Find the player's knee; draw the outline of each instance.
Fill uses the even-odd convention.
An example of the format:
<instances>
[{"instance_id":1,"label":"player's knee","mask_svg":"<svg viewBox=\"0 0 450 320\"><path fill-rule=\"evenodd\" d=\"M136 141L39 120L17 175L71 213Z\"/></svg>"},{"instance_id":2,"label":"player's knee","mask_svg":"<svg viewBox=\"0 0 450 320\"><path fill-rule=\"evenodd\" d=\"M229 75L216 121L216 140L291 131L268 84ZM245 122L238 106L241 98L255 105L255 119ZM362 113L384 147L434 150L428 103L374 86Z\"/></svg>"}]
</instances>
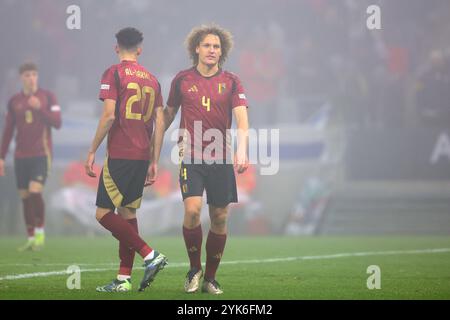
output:
<instances>
[{"instance_id":1,"label":"player's knee","mask_svg":"<svg viewBox=\"0 0 450 320\"><path fill-rule=\"evenodd\" d=\"M185 210L185 215L190 218L193 219L198 219L199 221L200 217L200 210L194 209L189 209Z\"/></svg>"},{"instance_id":2,"label":"player's knee","mask_svg":"<svg viewBox=\"0 0 450 320\"><path fill-rule=\"evenodd\" d=\"M104 212L100 210L97 210L96 213L96 219L99 223L101 219L105 216L107 212Z\"/></svg>"},{"instance_id":3,"label":"player's knee","mask_svg":"<svg viewBox=\"0 0 450 320\"><path fill-rule=\"evenodd\" d=\"M226 227L227 221L227 216L228 216L226 211L217 213L211 215L211 225L216 229L222 230L222 229Z\"/></svg>"},{"instance_id":4,"label":"player's knee","mask_svg":"<svg viewBox=\"0 0 450 320\"><path fill-rule=\"evenodd\" d=\"M41 193L43 189L43 185L39 183L35 183L33 182L31 183L30 184L28 189L28 193Z\"/></svg>"},{"instance_id":5,"label":"player's knee","mask_svg":"<svg viewBox=\"0 0 450 320\"><path fill-rule=\"evenodd\" d=\"M185 209L185 220L187 220L191 226L195 226L199 224L200 222L200 215L201 209L202 208L193 206Z\"/></svg>"},{"instance_id":6,"label":"player's knee","mask_svg":"<svg viewBox=\"0 0 450 320\"><path fill-rule=\"evenodd\" d=\"M127 208L120 208L119 207L118 212L123 219L127 220L136 218L136 211L135 209Z\"/></svg>"}]
</instances>

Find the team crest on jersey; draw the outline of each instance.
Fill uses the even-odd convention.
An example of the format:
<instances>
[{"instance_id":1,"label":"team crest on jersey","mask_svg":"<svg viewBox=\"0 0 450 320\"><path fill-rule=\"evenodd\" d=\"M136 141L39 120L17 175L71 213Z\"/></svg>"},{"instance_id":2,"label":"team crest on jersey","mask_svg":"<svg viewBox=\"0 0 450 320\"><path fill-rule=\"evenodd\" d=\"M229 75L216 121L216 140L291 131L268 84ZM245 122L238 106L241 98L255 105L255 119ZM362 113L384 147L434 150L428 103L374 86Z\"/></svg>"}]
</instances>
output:
<instances>
[{"instance_id":1,"label":"team crest on jersey","mask_svg":"<svg viewBox=\"0 0 450 320\"><path fill-rule=\"evenodd\" d=\"M221 94L224 92L226 88L226 84L224 83L219 83L218 86L218 93Z\"/></svg>"},{"instance_id":2,"label":"team crest on jersey","mask_svg":"<svg viewBox=\"0 0 450 320\"><path fill-rule=\"evenodd\" d=\"M196 85L194 85L187 91L190 92L198 92L198 89Z\"/></svg>"}]
</instances>

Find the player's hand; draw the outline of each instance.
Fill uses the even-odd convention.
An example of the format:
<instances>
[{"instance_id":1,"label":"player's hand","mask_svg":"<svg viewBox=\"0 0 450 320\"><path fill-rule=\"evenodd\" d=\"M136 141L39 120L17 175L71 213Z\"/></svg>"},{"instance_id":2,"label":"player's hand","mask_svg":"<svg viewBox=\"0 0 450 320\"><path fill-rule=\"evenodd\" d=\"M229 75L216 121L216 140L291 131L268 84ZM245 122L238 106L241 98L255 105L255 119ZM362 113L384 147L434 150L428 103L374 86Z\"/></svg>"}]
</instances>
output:
<instances>
[{"instance_id":1,"label":"player's hand","mask_svg":"<svg viewBox=\"0 0 450 320\"><path fill-rule=\"evenodd\" d=\"M2 159L0 159L0 176L5 176L5 167L4 160Z\"/></svg>"},{"instance_id":2,"label":"player's hand","mask_svg":"<svg viewBox=\"0 0 450 320\"><path fill-rule=\"evenodd\" d=\"M244 152L237 152L234 157L234 167L236 171L240 174L246 171L248 167L249 163L249 161L246 153Z\"/></svg>"},{"instance_id":3,"label":"player's hand","mask_svg":"<svg viewBox=\"0 0 450 320\"><path fill-rule=\"evenodd\" d=\"M39 99L34 95L33 95L28 99L28 103L32 108L37 110L41 108L41 104Z\"/></svg>"},{"instance_id":4,"label":"player's hand","mask_svg":"<svg viewBox=\"0 0 450 320\"><path fill-rule=\"evenodd\" d=\"M149 167L144 185L145 187L148 186L152 185L156 180L158 172L158 165L155 163L151 163Z\"/></svg>"},{"instance_id":5,"label":"player's hand","mask_svg":"<svg viewBox=\"0 0 450 320\"><path fill-rule=\"evenodd\" d=\"M95 178L97 176L95 172L93 167L95 162L95 153L89 151L85 165L86 174L91 177Z\"/></svg>"}]
</instances>

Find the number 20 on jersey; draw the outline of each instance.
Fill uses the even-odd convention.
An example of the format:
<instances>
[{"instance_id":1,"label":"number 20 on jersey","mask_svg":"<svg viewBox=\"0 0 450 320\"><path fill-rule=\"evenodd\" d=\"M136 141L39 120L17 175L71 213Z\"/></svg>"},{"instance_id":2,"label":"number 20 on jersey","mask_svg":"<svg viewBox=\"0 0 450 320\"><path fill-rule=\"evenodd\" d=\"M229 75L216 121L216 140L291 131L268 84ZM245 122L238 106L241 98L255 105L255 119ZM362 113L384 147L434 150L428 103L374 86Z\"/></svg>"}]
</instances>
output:
<instances>
[{"instance_id":1,"label":"number 20 on jersey","mask_svg":"<svg viewBox=\"0 0 450 320\"><path fill-rule=\"evenodd\" d=\"M135 120L141 120L144 112L147 101L147 93L149 96L148 103L148 107L143 119L145 122L149 121L152 115L153 110L155 101L155 92L153 88L148 86L140 87L138 83L128 83L127 89L135 90L136 94L131 96L127 101L126 106L126 119ZM140 112L132 112L132 107L135 102L140 103Z\"/></svg>"}]
</instances>

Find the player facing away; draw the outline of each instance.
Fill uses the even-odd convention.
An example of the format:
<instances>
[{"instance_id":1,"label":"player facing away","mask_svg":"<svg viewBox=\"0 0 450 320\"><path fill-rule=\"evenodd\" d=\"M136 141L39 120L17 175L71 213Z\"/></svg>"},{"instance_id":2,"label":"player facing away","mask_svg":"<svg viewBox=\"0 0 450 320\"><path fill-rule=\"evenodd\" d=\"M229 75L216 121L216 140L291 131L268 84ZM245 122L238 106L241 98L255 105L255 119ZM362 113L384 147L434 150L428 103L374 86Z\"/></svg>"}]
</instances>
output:
<instances>
[{"instance_id":1,"label":"player facing away","mask_svg":"<svg viewBox=\"0 0 450 320\"><path fill-rule=\"evenodd\" d=\"M96 218L103 227L111 232L114 237L119 240L119 250L120 266L117 277L109 284L96 288L101 292L131 291L131 275L135 252L143 257L145 272L138 291L143 291L154 279L157 274L167 263L167 257L153 249L139 236L136 211L140 207L144 186L155 182L164 130L163 105L160 86L156 78L136 61L142 50L143 34L135 28L124 28L116 34L117 41L116 50L121 63L112 66L105 71L101 80L100 98L103 102L103 110L94 139L88 154L85 166L87 175L95 177L93 167L96 151L107 134L107 155L99 181L96 204ZM152 144L152 138L154 126L155 130Z\"/></svg>"},{"instance_id":2,"label":"player facing away","mask_svg":"<svg viewBox=\"0 0 450 320\"><path fill-rule=\"evenodd\" d=\"M227 219L229 203L238 202L234 169L241 173L245 171L248 165L247 148L248 121L247 102L242 85L238 77L232 73L222 70L222 65L226 59L232 46L232 38L231 33L217 25L195 27L185 40L194 67L178 73L172 82L167 106L164 111L166 130L170 125L181 105L181 133L179 142L181 158L179 180L184 206L183 236L191 266L185 281L185 292L190 293L198 291L203 272L201 262L202 230L200 219L203 193L205 189L211 224L206 243L206 266L201 291L212 294L223 293L216 279L216 273L224 251L227 235ZM198 136L195 127L201 127L203 134L209 129L219 130L221 138L214 138L223 148L210 153L206 152L209 141L204 141L196 146ZM226 137L232 121L232 113L235 117L238 131L238 145L233 164L225 161L231 150ZM186 140L186 136L192 137Z\"/></svg>"},{"instance_id":3,"label":"player facing away","mask_svg":"<svg viewBox=\"0 0 450 320\"><path fill-rule=\"evenodd\" d=\"M38 87L38 69L34 63L25 63L20 66L19 71L22 84L22 90L11 98L8 103L5 122L0 151L0 176L5 176L5 158L15 131L16 148L14 155L14 165L17 185L20 197L22 199L24 216L28 237L27 241L18 251L41 249L44 245L45 239L44 228L45 218L45 206L42 193L51 164L52 150L52 142L51 127L59 129L62 123L60 108L54 94Z\"/></svg>"}]
</instances>

